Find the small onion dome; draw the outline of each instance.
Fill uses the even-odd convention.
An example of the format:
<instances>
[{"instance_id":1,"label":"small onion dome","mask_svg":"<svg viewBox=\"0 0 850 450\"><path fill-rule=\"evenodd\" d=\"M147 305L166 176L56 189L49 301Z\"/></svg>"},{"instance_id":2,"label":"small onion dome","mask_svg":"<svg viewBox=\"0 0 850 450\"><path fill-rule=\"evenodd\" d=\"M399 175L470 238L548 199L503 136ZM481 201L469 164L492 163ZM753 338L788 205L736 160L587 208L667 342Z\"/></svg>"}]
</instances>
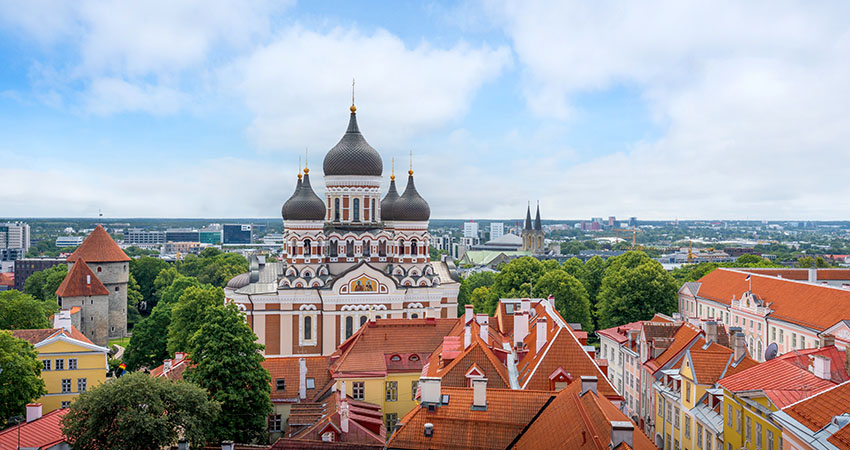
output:
<instances>
[{"instance_id":1,"label":"small onion dome","mask_svg":"<svg viewBox=\"0 0 850 450\"><path fill-rule=\"evenodd\" d=\"M400 198L395 185L395 177L391 175L391 180L388 192L381 202L381 220L386 221L390 221L394 220L393 208L397 200Z\"/></svg>"},{"instance_id":2,"label":"small onion dome","mask_svg":"<svg viewBox=\"0 0 850 450\"><path fill-rule=\"evenodd\" d=\"M227 283L226 287L228 288L237 289L241 288L250 284L250 273L246 272L235 276Z\"/></svg>"},{"instance_id":3,"label":"small onion dome","mask_svg":"<svg viewBox=\"0 0 850 450\"><path fill-rule=\"evenodd\" d=\"M406 188L404 192L394 204L392 210L393 220L398 221L428 221L430 216L430 208L427 202L420 195L417 191L414 184L413 172L411 169Z\"/></svg>"},{"instance_id":4,"label":"small onion dome","mask_svg":"<svg viewBox=\"0 0 850 450\"><path fill-rule=\"evenodd\" d=\"M324 176L343 175L374 176L381 176L383 167L381 157L377 151L369 145L359 130L356 118L356 109L352 106L348 128L343 137L326 155L323 162Z\"/></svg>"},{"instance_id":5,"label":"small onion dome","mask_svg":"<svg viewBox=\"0 0 850 450\"><path fill-rule=\"evenodd\" d=\"M309 178L309 169L304 168L304 172L303 183L299 176L299 181L295 191L291 197L285 202L282 208L282 216L284 221L289 220L321 221L325 219L326 210L324 202L318 197L312 189Z\"/></svg>"}]
</instances>

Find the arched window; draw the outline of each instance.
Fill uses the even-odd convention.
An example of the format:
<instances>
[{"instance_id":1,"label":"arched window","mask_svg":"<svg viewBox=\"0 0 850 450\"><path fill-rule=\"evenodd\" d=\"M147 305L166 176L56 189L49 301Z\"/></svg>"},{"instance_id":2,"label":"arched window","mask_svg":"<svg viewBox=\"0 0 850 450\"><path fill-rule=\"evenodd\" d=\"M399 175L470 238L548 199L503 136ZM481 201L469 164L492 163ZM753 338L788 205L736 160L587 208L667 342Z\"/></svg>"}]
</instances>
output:
<instances>
[{"instance_id":1,"label":"arched window","mask_svg":"<svg viewBox=\"0 0 850 450\"><path fill-rule=\"evenodd\" d=\"M417 313L412 313L411 315L410 313L410 318L415 319L419 318Z\"/></svg>"},{"instance_id":2,"label":"arched window","mask_svg":"<svg viewBox=\"0 0 850 450\"><path fill-rule=\"evenodd\" d=\"M310 316L305 316L304 321L304 340L312 340L312 317Z\"/></svg>"},{"instance_id":3,"label":"arched window","mask_svg":"<svg viewBox=\"0 0 850 450\"><path fill-rule=\"evenodd\" d=\"M353 318L352 316L348 316L345 320L345 335L346 339L350 337L353 333Z\"/></svg>"},{"instance_id":4,"label":"arched window","mask_svg":"<svg viewBox=\"0 0 850 450\"><path fill-rule=\"evenodd\" d=\"M339 222L340 220L340 200L341 199L337 198L334 201L334 221Z\"/></svg>"},{"instance_id":5,"label":"arched window","mask_svg":"<svg viewBox=\"0 0 850 450\"><path fill-rule=\"evenodd\" d=\"M418 242L414 239L412 239L410 245L410 251L411 255L417 255L418 253Z\"/></svg>"},{"instance_id":6,"label":"arched window","mask_svg":"<svg viewBox=\"0 0 850 450\"><path fill-rule=\"evenodd\" d=\"M763 357L762 343L760 339L757 343L757 352L755 356L757 360L761 360Z\"/></svg>"},{"instance_id":7,"label":"arched window","mask_svg":"<svg viewBox=\"0 0 850 450\"><path fill-rule=\"evenodd\" d=\"M401 361L401 359L400 355L392 355L390 360L396 362Z\"/></svg>"},{"instance_id":8,"label":"arched window","mask_svg":"<svg viewBox=\"0 0 850 450\"><path fill-rule=\"evenodd\" d=\"M353 221L358 222L360 221L360 199L358 198L354 198L353 201Z\"/></svg>"},{"instance_id":9,"label":"arched window","mask_svg":"<svg viewBox=\"0 0 850 450\"><path fill-rule=\"evenodd\" d=\"M337 257L338 255L338 243L335 239L330 241L329 256L332 257Z\"/></svg>"},{"instance_id":10,"label":"arched window","mask_svg":"<svg viewBox=\"0 0 850 450\"><path fill-rule=\"evenodd\" d=\"M362 252L364 256L370 256L371 252L371 244L369 240L365 240L363 243L363 250Z\"/></svg>"},{"instance_id":11,"label":"arched window","mask_svg":"<svg viewBox=\"0 0 850 450\"><path fill-rule=\"evenodd\" d=\"M346 253L348 257L353 257L354 255L354 241L352 240L348 240L347 242L347 246Z\"/></svg>"},{"instance_id":12,"label":"arched window","mask_svg":"<svg viewBox=\"0 0 850 450\"><path fill-rule=\"evenodd\" d=\"M311 254L311 241L308 239L306 239L303 244L304 250L304 256L310 256Z\"/></svg>"},{"instance_id":13,"label":"arched window","mask_svg":"<svg viewBox=\"0 0 850 450\"><path fill-rule=\"evenodd\" d=\"M371 201L371 206L372 222L376 222L377 220L376 200L373 198Z\"/></svg>"},{"instance_id":14,"label":"arched window","mask_svg":"<svg viewBox=\"0 0 850 450\"><path fill-rule=\"evenodd\" d=\"M409 356L409 361L419 361L419 356L415 354L413 354Z\"/></svg>"},{"instance_id":15,"label":"arched window","mask_svg":"<svg viewBox=\"0 0 850 450\"><path fill-rule=\"evenodd\" d=\"M360 319L360 325L361 327L366 323L368 319L367 316L361 316Z\"/></svg>"},{"instance_id":16,"label":"arched window","mask_svg":"<svg viewBox=\"0 0 850 450\"><path fill-rule=\"evenodd\" d=\"M386 241L380 241L378 248L379 256L381 257L385 257L386 255Z\"/></svg>"}]
</instances>

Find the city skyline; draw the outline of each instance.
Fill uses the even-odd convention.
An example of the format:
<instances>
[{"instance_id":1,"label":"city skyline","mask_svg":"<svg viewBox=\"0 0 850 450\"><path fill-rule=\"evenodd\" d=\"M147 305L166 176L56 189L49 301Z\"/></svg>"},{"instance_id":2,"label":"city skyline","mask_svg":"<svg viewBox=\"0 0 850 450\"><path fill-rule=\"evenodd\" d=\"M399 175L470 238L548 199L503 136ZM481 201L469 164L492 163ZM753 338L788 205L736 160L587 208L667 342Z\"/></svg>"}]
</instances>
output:
<instances>
[{"instance_id":1,"label":"city skyline","mask_svg":"<svg viewBox=\"0 0 850 450\"><path fill-rule=\"evenodd\" d=\"M294 187L299 159L309 147L309 166L319 175L322 158L345 131L353 77L357 79L355 92L361 131L384 158L385 191L393 156L397 174L407 170L412 148L419 192L434 206L433 219L483 217L506 221L523 214L528 201L540 199L543 220L615 215L650 220L696 219L839 220L850 217L842 168L850 163L847 90L848 6L839 3L820 9L793 2L780 5L657 2L654 6L510 3L481 2L402 4L390 11L370 2L364 9L344 3L253 3L248 6L204 2L204 9L191 4L98 5L82 2L51 7L35 3L0 8L0 54L8 64L0 73L0 157L4 162L5 187L0 197L0 211L7 217L96 217L99 209L108 217L274 217Z\"/></svg>"}]
</instances>

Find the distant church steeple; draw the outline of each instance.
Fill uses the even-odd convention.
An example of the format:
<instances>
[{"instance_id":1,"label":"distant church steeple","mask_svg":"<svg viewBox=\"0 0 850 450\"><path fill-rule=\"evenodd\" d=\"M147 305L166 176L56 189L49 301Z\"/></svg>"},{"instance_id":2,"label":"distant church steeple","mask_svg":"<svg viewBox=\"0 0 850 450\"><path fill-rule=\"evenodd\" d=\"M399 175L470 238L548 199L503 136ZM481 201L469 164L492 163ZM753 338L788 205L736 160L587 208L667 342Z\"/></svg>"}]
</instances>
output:
<instances>
[{"instance_id":1,"label":"distant church steeple","mask_svg":"<svg viewBox=\"0 0 850 450\"><path fill-rule=\"evenodd\" d=\"M539 202L538 200L535 219L532 221L530 210L530 201L527 210L526 218L524 227L522 231L522 239L523 243L522 247L522 251L527 251L533 254L545 254L544 237L544 233L542 229L542 223L540 213Z\"/></svg>"}]
</instances>

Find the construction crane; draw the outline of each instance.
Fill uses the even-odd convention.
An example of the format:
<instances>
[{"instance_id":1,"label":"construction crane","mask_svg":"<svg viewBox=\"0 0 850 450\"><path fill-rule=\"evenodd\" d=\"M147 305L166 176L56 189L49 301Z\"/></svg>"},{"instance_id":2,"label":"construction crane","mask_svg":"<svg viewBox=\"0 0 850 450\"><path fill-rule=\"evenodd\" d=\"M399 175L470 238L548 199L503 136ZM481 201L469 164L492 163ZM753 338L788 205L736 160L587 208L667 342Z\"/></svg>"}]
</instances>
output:
<instances>
[{"instance_id":1,"label":"construction crane","mask_svg":"<svg viewBox=\"0 0 850 450\"><path fill-rule=\"evenodd\" d=\"M635 225L630 229L614 229L617 238L619 238L619 234L618 232L622 231L627 232L631 232L632 234L632 249L636 249L637 248L636 243L636 234L639 232L644 232L644 230L638 230Z\"/></svg>"}]
</instances>

